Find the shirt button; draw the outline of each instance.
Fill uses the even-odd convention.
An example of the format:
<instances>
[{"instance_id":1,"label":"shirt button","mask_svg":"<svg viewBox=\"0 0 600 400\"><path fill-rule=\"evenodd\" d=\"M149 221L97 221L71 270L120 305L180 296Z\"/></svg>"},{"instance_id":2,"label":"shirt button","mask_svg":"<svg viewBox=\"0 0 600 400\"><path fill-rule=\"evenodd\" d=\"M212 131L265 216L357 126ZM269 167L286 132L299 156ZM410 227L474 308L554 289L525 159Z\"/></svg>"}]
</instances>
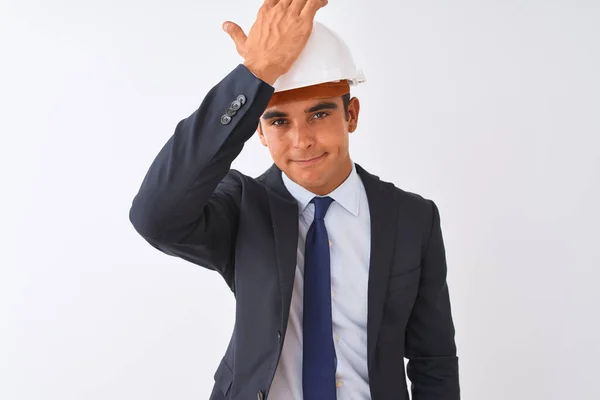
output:
<instances>
[{"instance_id":1,"label":"shirt button","mask_svg":"<svg viewBox=\"0 0 600 400\"><path fill-rule=\"evenodd\" d=\"M331 248L332 244L332 242L330 239L329 241L329 245Z\"/></svg>"},{"instance_id":2,"label":"shirt button","mask_svg":"<svg viewBox=\"0 0 600 400\"><path fill-rule=\"evenodd\" d=\"M332 299L334 296L334 292L332 289L331 294Z\"/></svg>"},{"instance_id":3,"label":"shirt button","mask_svg":"<svg viewBox=\"0 0 600 400\"><path fill-rule=\"evenodd\" d=\"M342 388L343 386L343 381L339 380L337 380L336 385L337 388Z\"/></svg>"},{"instance_id":4,"label":"shirt button","mask_svg":"<svg viewBox=\"0 0 600 400\"><path fill-rule=\"evenodd\" d=\"M264 398L264 394L262 390L259 390L257 395L257 399L259 400L263 400Z\"/></svg>"},{"instance_id":5,"label":"shirt button","mask_svg":"<svg viewBox=\"0 0 600 400\"><path fill-rule=\"evenodd\" d=\"M335 337L335 341L338 342L339 342L340 338L339 335L336 334Z\"/></svg>"}]
</instances>

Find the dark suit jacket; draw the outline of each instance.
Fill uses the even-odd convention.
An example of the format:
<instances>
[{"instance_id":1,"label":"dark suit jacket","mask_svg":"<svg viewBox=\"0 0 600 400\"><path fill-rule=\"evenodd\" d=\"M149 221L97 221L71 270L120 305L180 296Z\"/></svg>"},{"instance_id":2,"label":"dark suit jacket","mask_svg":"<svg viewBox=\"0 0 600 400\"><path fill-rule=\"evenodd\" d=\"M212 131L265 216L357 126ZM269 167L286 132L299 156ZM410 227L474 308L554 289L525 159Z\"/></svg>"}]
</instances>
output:
<instances>
[{"instance_id":1,"label":"dark suit jacket","mask_svg":"<svg viewBox=\"0 0 600 400\"><path fill-rule=\"evenodd\" d=\"M241 400L267 398L285 337L295 271L298 230L298 205L283 184L280 170L274 165L260 177L253 178L231 169L231 164L253 134L274 90L240 64L209 92L198 109L189 117L179 122L173 135L159 152L146 175L130 209L130 220L138 233L150 244L162 252L218 272L223 277L236 298L235 326L229 346L215 373L215 384L210 400L232 399ZM459 400L458 363L446 276L446 262L438 209L433 201L400 189L370 174L357 163L357 169L366 189L371 216L371 252L368 288L368 365L370 389L373 400L408 400L404 364L405 357L409 360L407 370L414 400ZM240 95L243 104L229 120L222 115Z\"/></svg>"}]
</instances>

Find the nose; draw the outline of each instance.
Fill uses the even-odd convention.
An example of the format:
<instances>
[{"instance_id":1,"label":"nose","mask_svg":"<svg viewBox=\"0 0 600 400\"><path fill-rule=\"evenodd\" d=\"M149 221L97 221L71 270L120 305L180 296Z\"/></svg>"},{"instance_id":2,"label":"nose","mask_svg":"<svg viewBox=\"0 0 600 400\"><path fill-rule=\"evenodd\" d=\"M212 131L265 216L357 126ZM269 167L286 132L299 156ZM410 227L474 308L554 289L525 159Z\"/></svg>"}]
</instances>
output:
<instances>
[{"instance_id":1,"label":"nose","mask_svg":"<svg viewBox=\"0 0 600 400\"><path fill-rule=\"evenodd\" d=\"M310 147L314 144L314 132L312 132L310 128L302 124L300 124L295 126L295 127L290 133L292 136L292 140L293 146L299 149L306 149Z\"/></svg>"}]
</instances>

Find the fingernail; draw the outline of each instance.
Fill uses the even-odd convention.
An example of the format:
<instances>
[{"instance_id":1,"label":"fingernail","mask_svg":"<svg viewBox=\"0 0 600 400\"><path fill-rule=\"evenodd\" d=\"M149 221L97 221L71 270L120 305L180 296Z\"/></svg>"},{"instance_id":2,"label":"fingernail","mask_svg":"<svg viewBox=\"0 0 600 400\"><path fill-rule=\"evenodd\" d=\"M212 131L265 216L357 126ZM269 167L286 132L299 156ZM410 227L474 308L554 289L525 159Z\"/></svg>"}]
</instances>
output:
<instances>
[{"instance_id":1,"label":"fingernail","mask_svg":"<svg viewBox=\"0 0 600 400\"><path fill-rule=\"evenodd\" d=\"M229 26L230 25L226 22L222 25L222 29L225 31L227 31Z\"/></svg>"}]
</instances>

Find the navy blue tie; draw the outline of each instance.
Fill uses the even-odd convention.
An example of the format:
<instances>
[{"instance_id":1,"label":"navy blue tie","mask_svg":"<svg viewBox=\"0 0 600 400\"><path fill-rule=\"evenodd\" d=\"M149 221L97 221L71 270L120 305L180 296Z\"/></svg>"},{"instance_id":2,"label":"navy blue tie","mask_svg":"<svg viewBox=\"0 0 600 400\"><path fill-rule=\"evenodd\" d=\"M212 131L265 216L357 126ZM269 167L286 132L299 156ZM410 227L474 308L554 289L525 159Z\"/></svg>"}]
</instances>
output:
<instances>
[{"instance_id":1,"label":"navy blue tie","mask_svg":"<svg viewBox=\"0 0 600 400\"><path fill-rule=\"evenodd\" d=\"M311 200L315 206L315 213L314 220L307 233L305 245L304 285L303 308L303 368L302 372L304 400L336 400L336 385L335 381L336 363L332 329L331 292L330 260L329 241L324 221L325 215L333 200L329 197L316 197Z\"/></svg>"}]
</instances>

